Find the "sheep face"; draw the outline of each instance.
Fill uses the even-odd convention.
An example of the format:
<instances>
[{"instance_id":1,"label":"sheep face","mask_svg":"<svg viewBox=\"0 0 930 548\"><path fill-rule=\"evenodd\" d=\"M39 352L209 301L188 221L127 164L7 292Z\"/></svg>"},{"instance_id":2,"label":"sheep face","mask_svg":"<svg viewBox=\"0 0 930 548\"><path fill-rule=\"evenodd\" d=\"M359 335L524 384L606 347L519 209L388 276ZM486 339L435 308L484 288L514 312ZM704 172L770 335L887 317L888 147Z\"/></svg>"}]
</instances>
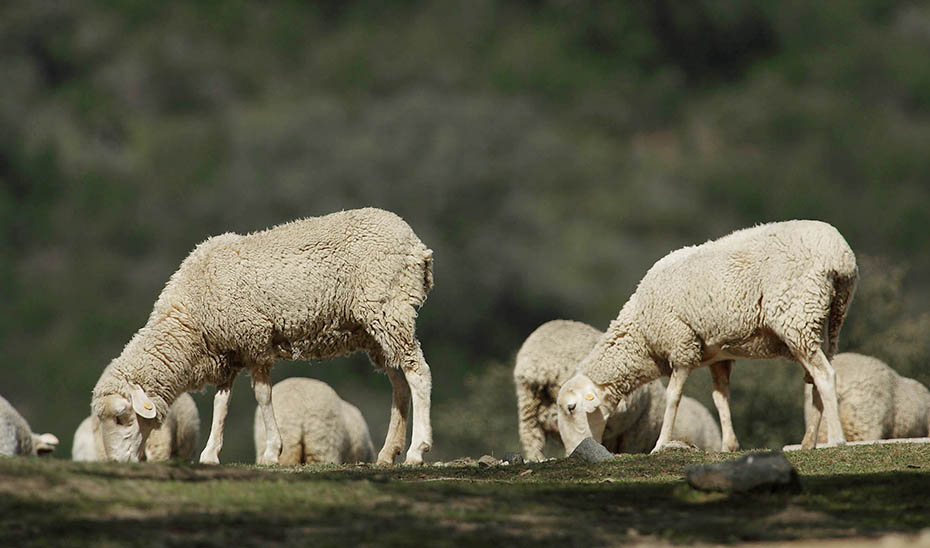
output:
<instances>
[{"instance_id":1,"label":"sheep face","mask_svg":"<svg viewBox=\"0 0 930 548\"><path fill-rule=\"evenodd\" d=\"M590 436L600 443L606 422L604 414L600 406L602 401L601 390L587 376L579 374L565 382L560 390L558 398L558 420L559 432L565 447L566 455L570 455L581 441Z\"/></svg>"},{"instance_id":2,"label":"sheep face","mask_svg":"<svg viewBox=\"0 0 930 548\"><path fill-rule=\"evenodd\" d=\"M117 394L103 396L100 405L95 406L95 412L107 460L123 462L138 462L142 456L146 438L156 425L154 420L156 413L154 405L137 385L134 385L131 395L131 400Z\"/></svg>"}]
</instances>

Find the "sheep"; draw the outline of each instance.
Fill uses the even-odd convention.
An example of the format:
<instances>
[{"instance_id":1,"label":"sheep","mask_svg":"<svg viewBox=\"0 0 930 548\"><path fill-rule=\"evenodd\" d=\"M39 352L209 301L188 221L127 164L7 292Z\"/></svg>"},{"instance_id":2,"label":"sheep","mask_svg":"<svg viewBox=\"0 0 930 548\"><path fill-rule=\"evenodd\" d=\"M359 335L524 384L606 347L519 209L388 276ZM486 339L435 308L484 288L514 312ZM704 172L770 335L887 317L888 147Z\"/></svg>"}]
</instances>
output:
<instances>
[{"instance_id":1,"label":"sheep","mask_svg":"<svg viewBox=\"0 0 930 548\"><path fill-rule=\"evenodd\" d=\"M577 374L563 384L558 396L558 427L566 450L570 452L583 439L604 430L606 419L616 412L624 397L638 387L661 376L670 375L662 429L653 451L659 451L669 443L684 382L692 369L709 365L713 381L713 397L720 419L723 451L733 451L740 447L732 426L729 405L729 380L733 359L787 357L800 362L821 397L816 400L826 421L829 445L845 444L836 404L835 375L829 360L836 352L839 332L855 289L858 273L854 254L840 233L828 224L816 221L789 221L755 226L700 245L682 248L664 257L651 268L590 353L581 361ZM806 449L817 443L813 431L807 431L802 444Z\"/></svg>"},{"instance_id":2,"label":"sheep","mask_svg":"<svg viewBox=\"0 0 930 548\"><path fill-rule=\"evenodd\" d=\"M557 409L555 404L561 384L572 376L575 367L591 350L604 333L584 323L568 320L553 320L538 327L525 341L518 352L513 373L518 404L518 423L521 442L527 459L537 461L544 460L543 450L547 437L558 438ZM625 411L612 414L606 426L601 442L613 452L638 453L648 452L659 437L665 404L665 388L658 379L633 391L624 401ZM721 441L720 429L706 408L698 402L688 397L683 397L673 436L674 439L689 441L697 447L705 450L719 448Z\"/></svg>"},{"instance_id":3,"label":"sheep","mask_svg":"<svg viewBox=\"0 0 930 548\"><path fill-rule=\"evenodd\" d=\"M28 423L4 397L0 396L0 455L9 456L27 456L46 455L51 453L56 449L59 441L55 435L49 433L39 434L33 433Z\"/></svg>"},{"instance_id":4,"label":"sheep","mask_svg":"<svg viewBox=\"0 0 930 548\"><path fill-rule=\"evenodd\" d=\"M192 460L195 456L199 437L200 419L196 405L190 394L184 393L179 396L169 408L164 422L158 427L153 429L145 442L144 460L154 462L175 459ZM84 419L75 432L72 447L72 460L77 461L98 461L107 460L98 423L94 414Z\"/></svg>"},{"instance_id":5,"label":"sheep","mask_svg":"<svg viewBox=\"0 0 930 548\"><path fill-rule=\"evenodd\" d=\"M836 386L840 419L846 439L852 441L923 437L930 435L930 390L918 381L901 376L886 364L877 358L855 353L840 353L831 362L836 372ZM805 425L818 431L818 443L826 440L824 429L811 424L813 415L813 390L808 386L805 396Z\"/></svg>"},{"instance_id":6,"label":"sheep","mask_svg":"<svg viewBox=\"0 0 930 548\"><path fill-rule=\"evenodd\" d=\"M357 408L341 399L335 391L324 382L307 378L293 377L275 384L272 389L272 400L282 441L282 449L279 459L281 465L315 464L333 464L372 462L375 457L375 451L365 419ZM260 408L256 407L254 426L254 436L257 461L261 458L265 444L265 430Z\"/></svg>"},{"instance_id":7,"label":"sheep","mask_svg":"<svg viewBox=\"0 0 930 548\"><path fill-rule=\"evenodd\" d=\"M432 445L430 410L431 374L414 331L417 314L433 285L432 253L400 217L384 210L365 208L298 220L246 235L228 233L205 240L187 256L162 290L147 321L101 375L92 393L92 409L100 421L106 455L112 460L137 461L150 430L165 420L167 410L178 394L216 384L211 432L199 462L218 464L232 384L239 370L247 369L268 434L260 464L277 464L282 443L273 412L269 374L275 359L306 359L334 357L364 350L376 368L386 372L394 390L387 437L376 461L389 465L403 449L412 396L413 419L412 440L404 463L419 464Z\"/></svg>"}]
</instances>

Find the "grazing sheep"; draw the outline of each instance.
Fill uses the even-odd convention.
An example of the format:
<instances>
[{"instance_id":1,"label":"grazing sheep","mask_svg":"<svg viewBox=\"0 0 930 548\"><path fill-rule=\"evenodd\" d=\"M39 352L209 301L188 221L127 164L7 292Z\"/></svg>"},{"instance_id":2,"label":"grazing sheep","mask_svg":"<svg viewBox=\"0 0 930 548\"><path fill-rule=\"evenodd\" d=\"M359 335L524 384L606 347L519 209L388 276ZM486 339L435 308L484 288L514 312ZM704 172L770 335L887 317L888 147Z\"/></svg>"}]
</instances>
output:
<instances>
[{"instance_id":1,"label":"grazing sheep","mask_svg":"<svg viewBox=\"0 0 930 548\"><path fill-rule=\"evenodd\" d=\"M138 460L149 432L164 420L168 407L179 394L213 384L217 386L211 432L199 462L218 463L232 383L239 370L248 369L268 435L260 463L277 463L282 444L272 407L269 373L275 359L305 359L331 357L365 350L375 366L388 374L394 392L388 432L377 462L390 464L403 449L412 395L413 433L405 463L420 463L433 442L429 417L431 374L414 331L417 312L432 287L432 253L399 216L383 210L366 208L299 220L247 235L229 233L210 238L195 248L166 284L147 322L103 372L93 391L92 408L100 421L106 456L113 460Z\"/></svg>"},{"instance_id":2,"label":"grazing sheep","mask_svg":"<svg viewBox=\"0 0 930 548\"><path fill-rule=\"evenodd\" d=\"M787 221L742 229L715 241L674 251L655 263L591 352L581 361L577 374L562 385L558 398L559 432L569 453L581 440L601 431L624 397L643 384L670 374L662 429L653 452L669 444L684 383L692 369L710 365L714 387L713 395L722 427L722 450L738 449L729 409L729 378L733 359L788 357L802 364L822 398L817 399L827 423L829 445L845 444L837 409L833 368L828 361L836 352L838 337L858 276L854 254L839 232L828 224L815 221ZM817 440L812 431L806 432L803 446L812 447ZM826 341L826 353L820 347Z\"/></svg>"},{"instance_id":3,"label":"grazing sheep","mask_svg":"<svg viewBox=\"0 0 930 548\"><path fill-rule=\"evenodd\" d=\"M56 449L59 442L56 436L49 433L39 434L33 433L28 423L5 398L0 397L0 455L11 456L19 455L26 456L32 456L49 454Z\"/></svg>"},{"instance_id":4,"label":"grazing sheep","mask_svg":"<svg viewBox=\"0 0 930 548\"><path fill-rule=\"evenodd\" d=\"M333 389L324 382L307 378L293 377L275 384L272 389L272 400L282 441L282 450L278 462L283 465L291 465L321 463L332 464L371 462L375 457L375 451L365 419L357 408L341 399ZM258 406L255 413L254 434L257 461L261 458L265 444L265 427Z\"/></svg>"},{"instance_id":5,"label":"grazing sheep","mask_svg":"<svg viewBox=\"0 0 930 548\"><path fill-rule=\"evenodd\" d=\"M529 335L517 353L514 375L518 405L518 423L521 442L527 459L537 461L544 460L543 449L547 438L559 438L556 401L560 387L574 372L576 366L592 349L604 333L584 323L567 320L553 320L542 325ZM659 437L665 405L665 388L658 379L633 391L624 401L625 410L615 412L607 422L601 442L613 452L636 453L648 452ZM720 431L711 415L703 405L689 397L683 397L673 435L674 440L687 440L699 448L707 450L719 448L721 443Z\"/></svg>"},{"instance_id":6,"label":"grazing sheep","mask_svg":"<svg viewBox=\"0 0 930 548\"><path fill-rule=\"evenodd\" d=\"M836 372L836 386L840 419L846 439L850 441L863 441L885 439L927 437L930 433L930 390L918 381L901 376L886 364L876 358L855 353L842 353L835 356L831 362ZM805 425L811 429L813 409L813 392L808 385L805 397ZM826 433L823 427L817 427L819 443L826 440Z\"/></svg>"},{"instance_id":7,"label":"grazing sheep","mask_svg":"<svg viewBox=\"0 0 930 548\"><path fill-rule=\"evenodd\" d=\"M158 427L152 430L145 442L144 459L151 462L165 461L175 458L189 461L195 457L199 434L200 424L199 412L193 399L190 394L184 393L169 407L165 421ZM103 441L95 415L91 415L83 420L75 432L72 449L72 460L77 461L99 461L106 460Z\"/></svg>"}]
</instances>

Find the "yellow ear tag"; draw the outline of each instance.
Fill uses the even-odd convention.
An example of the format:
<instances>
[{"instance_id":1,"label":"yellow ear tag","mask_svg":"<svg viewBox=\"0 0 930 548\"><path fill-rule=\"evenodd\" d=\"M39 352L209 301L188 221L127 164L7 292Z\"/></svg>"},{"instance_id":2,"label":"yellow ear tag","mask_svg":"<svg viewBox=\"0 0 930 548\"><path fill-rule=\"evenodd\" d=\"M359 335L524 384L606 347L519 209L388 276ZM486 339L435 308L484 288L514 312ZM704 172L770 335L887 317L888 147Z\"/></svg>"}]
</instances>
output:
<instances>
[{"instance_id":1,"label":"yellow ear tag","mask_svg":"<svg viewBox=\"0 0 930 548\"><path fill-rule=\"evenodd\" d=\"M585 399L588 401L590 401L594 399L594 395L589 393L587 395L586 393Z\"/></svg>"},{"instance_id":2,"label":"yellow ear tag","mask_svg":"<svg viewBox=\"0 0 930 548\"><path fill-rule=\"evenodd\" d=\"M143 407L147 410L151 410L153 407L151 403L149 402L145 402L143 405Z\"/></svg>"}]
</instances>

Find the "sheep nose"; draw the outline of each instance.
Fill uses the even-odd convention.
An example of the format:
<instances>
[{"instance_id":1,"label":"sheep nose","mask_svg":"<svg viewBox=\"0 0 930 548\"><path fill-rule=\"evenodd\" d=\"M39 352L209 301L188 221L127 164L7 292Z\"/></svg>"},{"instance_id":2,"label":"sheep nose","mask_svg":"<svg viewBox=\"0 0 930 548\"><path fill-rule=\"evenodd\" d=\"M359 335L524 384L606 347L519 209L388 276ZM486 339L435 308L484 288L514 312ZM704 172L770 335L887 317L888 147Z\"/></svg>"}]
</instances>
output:
<instances>
[{"instance_id":1,"label":"sheep nose","mask_svg":"<svg viewBox=\"0 0 930 548\"><path fill-rule=\"evenodd\" d=\"M569 412L573 412L576 407L576 403L572 403L568 405L567 408Z\"/></svg>"}]
</instances>

